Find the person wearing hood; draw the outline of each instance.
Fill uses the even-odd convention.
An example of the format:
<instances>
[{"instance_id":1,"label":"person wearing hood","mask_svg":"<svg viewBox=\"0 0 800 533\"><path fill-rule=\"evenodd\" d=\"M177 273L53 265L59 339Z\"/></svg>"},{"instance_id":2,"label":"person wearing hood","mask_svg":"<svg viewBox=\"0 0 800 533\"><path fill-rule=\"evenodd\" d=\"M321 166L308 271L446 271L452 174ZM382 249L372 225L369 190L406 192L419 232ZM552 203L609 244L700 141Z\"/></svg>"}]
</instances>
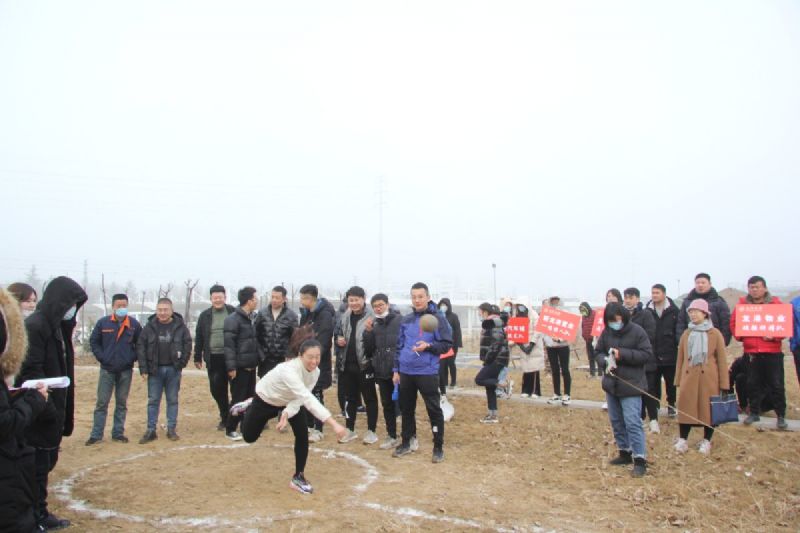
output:
<instances>
[{"instance_id":1,"label":"person wearing hood","mask_svg":"<svg viewBox=\"0 0 800 533\"><path fill-rule=\"evenodd\" d=\"M700 426L704 427L704 437L698 445L699 452L707 456L711 451L711 440L714 431L711 418L711 398L730 388L724 339L720 331L710 323L708 302L703 299L696 299L690 305L688 311L691 322L688 328L680 338L677 359L675 385L679 387L678 408L679 438L674 447L678 453L686 453L688 449L687 439L692 427Z\"/></svg>"},{"instance_id":2,"label":"person wearing hood","mask_svg":"<svg viewBox=\"0 0 800 533\"><path fill-rule=\"evenodd\" d=\"M438 384L440 356L448 352L452 347L452 331L445 317L431 300L428 285L418 282L411 286L412 312L404 316L400 325L393 369L393 383L399 385L399 393L402 415L401 443L393 452L393 457L401 457L413 452L412 438L417 436L415 412L418 392L422 397L430 420L433 437L432 463L441 463L444 459L443 445L445 424ZM422 318L427 315L431 315L436 318L436 328L433 332L422 330Z\"/></svg>"},{"instance_id":3,"label":"person wearing hood","mask_svg":"<svg viewBox=\"0 0 800 533\"><path fill-rule=\"evenodd\" d=\"M71 522L59 518L49 512L47 501L48 475L57 464L62 437L72 435L74 427L74 399L75 395L74 368L75 353L72 341L78 312L87 300L87 294L76 281L64 276L58 276L48 283L35 311L25 321L29 345L28 351L16 380L17 387L27 380L68 376L71 384L65 389L56 389L50 392L46 407L25 432L27 442L35 448L36 476L38 491L36 510L38 524L49 530L68 528Z\"/></svg>"},{"instance_id":4,"label":"person wearing hood","mask_svg":"<svg viewBox=\"0 0 800 533\"><path fill-rule=\"evenodd\" d=\"M90 337L90 345L93 354L101 365L98 378L96 407L94 413L93 424L89 439L85 443L88 447L102 441L111 395L115 392L115 406L111 440L126 444L128 440L124 433L128 397L132 380L133 366L137 359L136 346L142 328L135 318L128 316L128 297L124 294L114 294L112 298L112 314L97 321Z\"/></svg>"},{"instance_id":5,"label":"person wearing hood","mask_svg":"<svg viewBox=\"0 0 800 533\"><path fill-rule=\"evenodd\" d=\"M500 374L504 368L508 366L509 358L509 347L502 319L497 315L492 313L492 305L485 301L478 308L481 320L482 328L480 340L480 352L479 356L484 365L475 377L476 385L485 387L487 400L488 414L480 422L488 424L495 424L499 422L497 411L497 387Z\"/></svg>"},{"instance_id":6,"label":"person wearing hood","mask_svg":"<svg viewBox=\"0 0 800 533\"><path fill-rule=\"evenodd\" d=\"M375 373L375 380L378 385L387 434L385 441L380 445L380 449L395 449L400 443L397 433L397 425L396 420L399 413L393 400L394 386L392 382L392 371L400 325L402 318L400 313L390 308L388 296L379 292L371 298L371 304L375 317L374 321L366 323L363 338L364 348L366 355L370 360Z\"/></svg>"},{"instance_id":7,"label":"person wearing hood","mask_svg":"<svg viewBox=\"0 0 800 533\"><path fill-rule=\"evenodd\" d=\"M459 348L463 347L462 334L459 317L453 310L451 302L449 298L442 298L438 304L439 309L445 316L451 328L453 336L453 355L449 357L445 357L440 363L440 394L445 395L449 377L449 386L452 390L456 385L457 370L456 367L456 358Z\"/></svg>"},{"instance_id":8,"label":"person wearing hood","mask_svg":"<svg viewBox=\"0 0 800 533\"><path fill-rule=\"evenodd\" d=\"M595 311L593 310L588 302L581 302L579 306L579 311L581 315L581 329L582 337L585 343L587 357L589 364L590 377L595 377L597 373L593 344L594 339L592 335L592 331L595 318Z\"/></svg>"},{"instance_id":9,"label":"person wearing hood","mask_svg":"<svg viewBox=\"0 0 800 533\"><path fill-rule=\"evenodd\" d=\"M309 324L314 333L316 339L322 346L319 366L320 374L312 393L323 406L324 404L324 391L332 386L332 361L331 352L332 342L335 325L335 310L333 306L327 299L319 297L319 291L315 285L308 284L300 288L300 328ZM318 420L309 418L307 422L309 430L309 442L319 442L323 437L323 423Z\"/></svg>"},{"instance_id":10,"label":"person wearing hood","mask_svg":"<svg viewBox=\"0 0 800 533\"><path fill-rule=\"evenodd\" d=\"M17 282L11 284L7 287L7 291L16 298L19 303L24 318L28 317L35 311L38 300L38 295L35 289L27 283Z\"/></svg>"},{"instance_id":11,"label":"person wearing hood","mask_svg":"<svg viewBox=\"0 0 800 533\"><path fill-rule=\"evenodd\" d=\"M735 338L743 344L743 355L750 358L747 383L750 413L744 421L744 425L750 425L760 420L763 399L768 397L775 411L777 418L776 429L785 430L788 426L785 420L786 406L784 371L784 356L782 350L782 341L786 336L744 336ZM758 305L781 304L781 300L769 293L765 279L760 276L753 276L747 281L748 294L739 300L738 304ZM730 317L729 329L735 332L736 311Z\"/></svg>"},{"instance_id":12,"label":"person wearing hood","mask_svg":"<svg viewBox=\"0 0 800 533\"><path fill-rule=\"evenodd\" d=\"M610 303L605 308L603 317L605 328L595 345L595 354L599 366L604 372L602 387L606 394L606 401L608 405L608 414L619 453L617 457L608 463L612 465L623 465L634 464L632 474L635 478L645 476L647 467L645 436L640 417L642 404L641 395L647 384L644 367L652 356L652 348L647 333L638 325L632 322L628 311L622 304Z\"/></svg>"},{"instance_id":13,"label":"person wearing hood","mask_svg":"<svg viewBox=\"0 0 800 533\"><path fill-rule=\"evenodd\" d=\"M699 298L706 300L709 305L710 315L710 319L713 325L719 329L725 339L726 346L730 343L731 337L730 319L731 315L730 309L726 301L720 297L717 291L711 284L711 278L709 274L705 273L698 273L694 279L695 286L683 301L681 307L676 328L676 334L679 339L688 326L688 308L691 302Z\"/></svg>"},{"instance_id":14,"label":"person wearing hood","mask_svg":"<svg viewBox=\"0 0 800 533\"><path fill-rule=\"evenodd\" d=\"M647 395L642 395L642 405L641 417L643 424L648 416L650 420L649 428L651 433L660 433L660 427L658 421L658 405L657 364L655 356L651 353L651 357L645 366L645 370L647 382ZM623 304L631 315L631 321L642 327L646 332L652 348L655 340L656 326L655 313L643 306L640 299L640 291L633 286L624 290L623 295Z\"/></svg>"},{"instance_id":15,"label":"person wearing hood","mask_svg":"<svg viewBox=\"0 0 800 533\"><path fill-rule=\"evenodd\" d=\"M554 395L548 400L548 404L555 404L560 403L564 406L568 406L571 402L570 394L571 392L571 375L569 367L570 357L571 352L569 342L563 339L555 338L545 335L544 341L552 375ZM546 305L556 308L560 307L561 301L559 297L555 296L547 300ZM563 375L564 395L561 395L561 378Z\"/></svg>"},{"instance_id":16,"label":"person wearing hood","mask_svg":"<svg viewBox=\"0 0 800 533\"><path fill-rule=\"evenodd\" d=\"M521 395L528 398L537 398L541 396L541 372L545 367L544 334L534 331L539 318L538 313L522 304L516 304L516 316L522 318L528 318L530 325L530 341L524 345L509 343L510 354L518 347L522 352L520 359L521 369L523 373Z\"/></svg>"},{"instance_id":17,"label":"person wearing hood","mask_svg":"<svg viewBox=\"0 0 800 533\"><path fill-rule=\"evenodd\" d=\"M192 338L182 316L174 311L172 301L168 298L160 298L157 302L155 315L150 316L140 335L137 350L140 375L147 381L148 394L147 413L147 429L138 444L145 444L158 439L156 430L162 395L166 395L167 438L173 442L180 439L176 432L182 371L188 362L192 351Z\"/></svg>"},{"instance_id":18,"label":"person wearing hood","mask_svg":"<svg viewBox=\"0 0 800 533\"><path fill-rule=\"evenodd\" d=\"M668 414L671 419L675 417L676 388L674 384L676 362L678 346L678 339L676 332L679 310L672 299L666 296L666 287L662 284L655 284L651 289L651 300L646 307L655 315L656 329L653 344L653 350L657 364L655 380L655 395L659 400L660 408L661 388L662 377L665 384Z\"/></svg>"},{"instance_id":19,"label":"person wearing hood","mask_svg":"<svg viewBox=\"0 0 800 533\"><path fill-rule=\"evenodd\" d=\"M47 388L42 384L36 389L11 392L8 386L20 369L27 350L27 338L21 307L16 299L18 295L0 288L0 531L28 532L37 531L37 522L34 510L36 501L35 464L35 450L27 445L24 436L25 431L46 407L48 395Z\"/></svg>"},{"instance_id":20,"label":"person wearing hood","mask_svg":"<svg viewBox=\"0 0 800 533\"><path fill-rule=\"evenodd\" d=\"M224 345L226 370L231 383L231 404L237 404L253 396L256 383L256 369L263 359L263 354L257 340L255 324L257 318L258 298L256 289L250 286L246 286L238 291L237 296L239 305L232 314L225 318L224 327ZM232 415L229 411L226 423L226 437L231 440L238 441L242 439L241 434L238 430L241 423L241 416Z\"/></svg>"}]
</instances>

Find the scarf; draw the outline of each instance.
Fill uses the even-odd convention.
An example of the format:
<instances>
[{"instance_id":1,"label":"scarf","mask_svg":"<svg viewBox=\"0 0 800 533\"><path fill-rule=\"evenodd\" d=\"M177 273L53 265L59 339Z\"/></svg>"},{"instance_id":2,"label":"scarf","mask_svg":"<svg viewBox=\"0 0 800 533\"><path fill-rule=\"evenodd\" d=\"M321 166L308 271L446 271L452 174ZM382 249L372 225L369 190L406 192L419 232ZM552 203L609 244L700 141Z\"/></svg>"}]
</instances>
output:
<instances>
[{"instance_id":1,"label":"scarf","mask_svg":"<svg viewBox=\"0 0 800 533\"><path fill-rule=\"evenodd\" d=\"M688 352L691 366L703 365L706 361L708 353L708 332L713 326L707 318L703 323L699 324L689 323L688 328L690 331L688 338Z\"/></svg>"}]
</instances>

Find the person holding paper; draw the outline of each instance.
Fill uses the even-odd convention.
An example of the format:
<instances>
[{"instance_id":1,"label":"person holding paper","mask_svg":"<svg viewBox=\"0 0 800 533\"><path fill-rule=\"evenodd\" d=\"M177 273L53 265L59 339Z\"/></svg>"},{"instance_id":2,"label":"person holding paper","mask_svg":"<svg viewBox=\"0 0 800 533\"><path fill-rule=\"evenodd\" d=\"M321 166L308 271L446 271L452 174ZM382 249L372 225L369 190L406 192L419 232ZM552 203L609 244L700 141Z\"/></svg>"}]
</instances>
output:
<instances>
[{"instance_id":1,"label":"person holding paper","mask_svg":"<svg viewBox=\"0 0 800 533\"><path fill-rule=\"evenodd\" d=\"M61 519L49 512L47 501L48 475L57 464L62 437L72 435L74 427L74 349L72 341L78 312L87 300L87 295L78 283L66 276L58 276L48 283L35 312L28 317L25 322L28 337L29 349L16 380L17 386L28 380L69 376L71 383L68 388L51 390L44 410L29 427L25 434L28 442L35 448L36 480L38 488L38 499L35 510L38 524L48 530L62 529L71 525L68 520Z\"/></svg>"},{"instance_id":2,"label":"person holding paper","mask_svg":"<svg viewBox=\"0 0 800 533\"><path fill-rule=\"evenodd\" d=\"M570 345L568 341L546 335L544 338L544 342L552 374L553 386L554 395L548 400L548 404L555 404L560 403L564 406L568 406L571 402L571 375L569 367L570 357ZM547 300L547 305L554 308L559 308L561 304L561 300L558 296L554 296ZM563 376L564 396L561 395L561 379Z\"/></svg>"}]
</instances>

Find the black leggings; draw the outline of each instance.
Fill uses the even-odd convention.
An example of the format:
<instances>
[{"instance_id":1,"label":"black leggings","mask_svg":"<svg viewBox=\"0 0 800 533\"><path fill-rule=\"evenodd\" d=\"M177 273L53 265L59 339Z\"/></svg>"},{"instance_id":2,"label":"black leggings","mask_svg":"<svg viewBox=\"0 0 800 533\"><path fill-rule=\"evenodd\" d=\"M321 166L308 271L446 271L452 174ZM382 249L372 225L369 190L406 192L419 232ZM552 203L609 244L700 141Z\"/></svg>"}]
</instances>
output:
<instances>
[{"instance_id":1,"label":"black leggings","mask_svg":"<svg viewBox=\"0 0 800 533\"><path fill-rule=\"evenodd\" d=\"M241 428L244 441L251 443L257 441L269 420L280 416L284 409L264 402L257 394L243 416ZM309 449L307 423L307 410L302 406L295 416L288 419L294 435L295 475L303 472L306 465Z\"/></svg>"},{"instance_id":2,"label":"black leggings","mask_svg":"<svg viewBox=\"0 0 800 533\"><path fill-rule=\"evenodd\" d=\"M563 375L564 387L564 394L569 396L571 391L571 376L569 368L570 354L570 346L564 346L562 347L548 347L547 352L552 374L554 395L561 396L561 386L560 379Z\"/></svg>"},{"instance_id":3,"label":"black leggings","mask_svg":"<svg viewBox=\"0 0 800 533\"><path fill-rule=\"evenodd\" d=\"M347 371L340 373L340 377L339 386L345 391L345 402L346 424L347 428L352 431L355 429L357 410L361 403L362 394L367 414L368 430L374 432L377 426L378 410L378 401L375 387L374 372L373 370L355 372Z\"/></svg>"},{"instance_id":4,"label":"black leggings","mask_svg":"<svg viewBox=\"0 0 800 533\"><path fill-rule=\"evenodd\" d=\"M476 385L485 387L488 407L490 411L497 411L497 395L496 390L499 376L505 366L498 363L491 363L482 367L475 378Z\"/></svg>"},{"instance_id":5,"label":"black leggings","mask_svg":"<svg viewBox=\"0 0 800 533\"><path fill-rule=\"evenodd\" d=\"M394 385L392 379L375 379L379 387L381 404L382 404L384 419L388 436L393 439L397 439L397 423L396 418L399 413L397 409L396 404L392 397L394 390Z\"/></svg>"},{"instance_id":6,"label":"black leggings","mask_svg":"<svg viewBox=\"0 0 800 533\"><path fill-rule=\"evenodd\" d=\"M249 369L239 368L236 372L236 377L231 382L231 404L239 403L255 395L256 375L256 369ZM241 416L235 416L228 413L226 424L226 433L232 433L238 429L241 421Z\"/></svg>"},{"instance_id":7,"label":"black leggings","mask_svg":"<svg viewBox=\"0 0 800 533\"><path fill-rule=\"evenodd\" d=\"M590 371L590 376L594 376L599 374L596 363L594 349L591 338L585 339L586 351L587 358L589 363Z\"/></svg>"},{"instance_id":8,"label":"black leggings","mask_svg":"<svg viewBox=\"0 0 800 533\"><path fill-rule=\"evenodd\" d=\"M687 439L689 434L692 427L701 427L701 426L690 424L679 424L679 434L681 439ZM704 439L710 441L713 436L714 428L706 426L702 426L704 429Z\"/></svg>"},{"instance_id":9,"label":"black leggings","mask_svg":"<svg viewBox=\"0 0 800 533\"><path fill-rule=\"evenodd\" d=\"M457 373L456 368L456 362L457 348L454 348L454 355L446 358L440 359L439 376L439 382L440 392L442 395L446 394L446 388L448 384L448 376L450 386L455 386Z\"/></svg>"},{"instance_id":10,"label":"black leggings","mask_svg":"<svg viewBox=\"0 0 800 533\"><path fill-rule=\"evenodd\" d=\"M540 371L532 372L523 373L522 380L522 388L521 393L524 394L541 396L541 392Z\"/></svg>"},{"instance_id":11,"label":"black leggings","mask_svg":"<svg viewBox=\"0 0 800 533\"><path fill-rule=\"evenodd\" d=\"M667 405L674 408L677 395L677 391L674 384L676 367L672 365L663 366L659 365L656 372L656 395L660 400L661 396L661 380L663 379L665 384Z\"/></svg>"}]
</instances>

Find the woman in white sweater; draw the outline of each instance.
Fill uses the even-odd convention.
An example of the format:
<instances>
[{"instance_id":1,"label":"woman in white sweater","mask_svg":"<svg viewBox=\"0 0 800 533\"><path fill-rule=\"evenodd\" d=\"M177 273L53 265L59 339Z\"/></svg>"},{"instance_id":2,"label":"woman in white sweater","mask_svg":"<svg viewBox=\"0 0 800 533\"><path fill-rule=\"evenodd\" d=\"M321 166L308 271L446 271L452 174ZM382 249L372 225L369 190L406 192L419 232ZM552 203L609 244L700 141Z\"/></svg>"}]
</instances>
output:
<instances>
[{"instance_id":1,"label":"woman in white sweater","mask_svg":"<svg viewBox=\"0 0 800 533\"><path fill-rule=\"evenodd\" d=\"M289 487L307 495L313 492L312 485L304 478L304 470L308 455L308 445L307 412L324 423L329 424L339 439L346 434L346 429L338 423L312 393L320 373L318 367L321 355L321 344L312 338L300 345L299 356L278 365L264 376L256 385L256 395L248 401L238 404L231 408L231 412L245 413L242 424L242 434L245 441L249 443L255 442L260 436L270 419L280 417L276 427L279 431L290 425L294 434L295 472Z\"/></svg>"}]
</instances>

